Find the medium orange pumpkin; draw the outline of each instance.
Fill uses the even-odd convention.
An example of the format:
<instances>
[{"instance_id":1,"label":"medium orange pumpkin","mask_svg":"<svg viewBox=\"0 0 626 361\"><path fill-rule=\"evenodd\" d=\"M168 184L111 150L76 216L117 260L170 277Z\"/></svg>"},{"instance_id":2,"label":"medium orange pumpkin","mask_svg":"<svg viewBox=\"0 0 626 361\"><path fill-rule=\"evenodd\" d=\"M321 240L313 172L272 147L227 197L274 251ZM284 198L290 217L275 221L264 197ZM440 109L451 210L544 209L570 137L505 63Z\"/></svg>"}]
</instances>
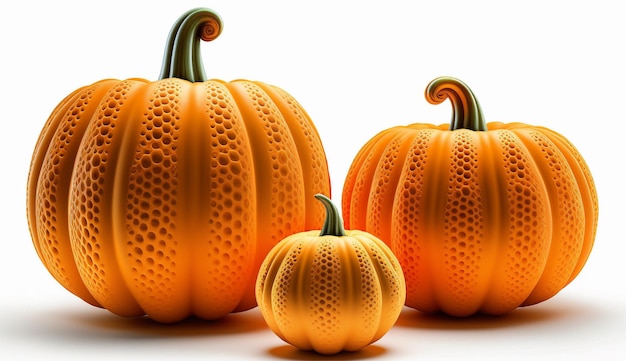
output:
<instances>
[{"instance_id":1,"label":"medium orange pumpkin","mask_svg":"<svg viewBox=\"0 0 626 361\"><path fill-rule=\"evenodd\" d=\"M315 195L326 207L327 217L321 230L302 232L288 236L274 247L267 256L258 274L256 295L260 310L270 329L283 340L302 350L312 350L324 354L332 354L344 351L356 351L376 341L386 334L396 322L404 304L406 290L403 273L396 257L384 242L370 234L359 230L345 230L338 211L330 199L321 194Z\"/></svg>"},{"instance_id":2,"label":"medium orange pumpkin","mask_svg":"<svg viewBox=\"0 0 626 361\"><path fill-rule=\"evenodd\" d=\"M324 218L323 206L309 203L315 193L331 191L326 157L314 124L297 101L282 89L261 82L206 80L200 54L200 37L207 41L215 39L223 28L219 16L209 9L198 8L185 13L172 28L168 41L160 80L152 82L143 79L103 80L74 91L55 108L42 131L33 154L28 183L27 213L33 243L43 263L58 282L85 301L122 316L148 315L157 321L172 322L191 316L213 319L255 307L254 286L258 269L266 253L286 235L316 227Z\"/></svg>"},{"instance_id":3,"label":"medium orange pumpkin","mask_svg":"<svg viewBox=\"0 0 626 361\"><path fill-rule=\"evenodd\" d=\"M476 313L503 314L521 306L532 305L552 297L576 277L588 259L595 238L598 216L598 200L593 180L587 165L575 147L563 136L547 128L519 123L485 123L480 107L470 89L458 79L442 77L430 83L425 93L428 101L436 105L449 98L454 109L451 125L414 124L389 128L376 135L359 151L350 168L343 188L342 207L346 227L366 230L389 244L401 263L407 283L407 306L426 312L443 312L457 317Z\"/></svg>"}]
</instances>

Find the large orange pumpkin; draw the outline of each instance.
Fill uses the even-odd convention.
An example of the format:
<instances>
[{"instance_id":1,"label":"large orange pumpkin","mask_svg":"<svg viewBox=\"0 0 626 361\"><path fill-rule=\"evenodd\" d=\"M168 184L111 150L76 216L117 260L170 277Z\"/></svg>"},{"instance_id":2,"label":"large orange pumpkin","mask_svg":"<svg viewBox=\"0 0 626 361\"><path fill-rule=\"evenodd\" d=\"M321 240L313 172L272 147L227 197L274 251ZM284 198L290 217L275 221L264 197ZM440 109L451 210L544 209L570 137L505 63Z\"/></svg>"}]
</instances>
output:
<instances>
[{"instance_id":1,"label":"large orange pumpkin","mask_svg":"<svg viewBox=\"0 0 626 361\"><path fill-rule=\"evenodd\" d=\"M27 213L32 238L39 257L55 279L70 291L87 302L122 316L148 315L157 321L172 322L192 315L206 319L216 319L234 311L241 311L255 307L254 288L257 271L267 252L286 235L314 228L324 219L324 208L318 204L308 204L315 194L331 192L326 156L314 125L299 103L282 89L261 82L206 80L200 54L200 39L211 40L219 35L222 25L219 15L201 7L184 14L173 27L168 41L160 80L152 82L143 79L103 80L76 90L62 101L53 112L42 131L33 154L28 183Z\"/></svg>"},{"instance_id":2,"label":"large orange pumpkin","mask_svg":"<svg viewBox=\"0 0 626 361\"><path fill-rule=\"evenodd\" d=\"M364 229L388 243L398 258L405 273L407 288L406 305L427 312L439 311L456 316L467 316L475 313L502 314L521 306L536 304L553 296L577 276L588 258L595 238L598 215L597 195L591 174L581 155L565 137L547 128L517 123L485 123L480 107L470 89L458 79L443 77L432 81L426 91L427 100L435 105L449 98L453 107L453 117L450 125L414 124L389 128L376 135L359 151L350 168L344 186L342 200L343 216L347 228Z\"/></svg>"}]
</instances>

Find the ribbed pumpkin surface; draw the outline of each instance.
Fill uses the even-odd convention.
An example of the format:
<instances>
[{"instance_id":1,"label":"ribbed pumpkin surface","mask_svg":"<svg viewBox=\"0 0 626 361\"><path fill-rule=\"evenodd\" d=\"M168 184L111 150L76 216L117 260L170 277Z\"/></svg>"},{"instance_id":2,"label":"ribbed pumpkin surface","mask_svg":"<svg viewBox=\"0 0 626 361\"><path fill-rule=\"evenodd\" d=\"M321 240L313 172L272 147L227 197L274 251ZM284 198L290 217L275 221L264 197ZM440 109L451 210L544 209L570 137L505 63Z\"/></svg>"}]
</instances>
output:
<instances>
[{"instance_id":1,"label":"ribbed pumpkin surface","mask_svg":"<svg viewBox=\"0 0 626 361\"><path fill-rule=\"evenodd\" d=\"M395 324L404 303L406 290L402 270L398 261L387 245L369 233L356 230L343 231L342 221L338 220L332 224L340 227L340 232L335 228L325 226L322 230L303 232L291 235L276 245L267 256L259 272L256 291L259 307L269 327L282 339L303 350L314 350L325 355L345 351L356 351L378 340ZM336 216L329 213L329 217L340 218L336 209Z\"/></svg>"},{"instance_id":2,"label":"ribbed pumpkin surface","mask_svg":"<svg viewBox=\"0 0 626 361\"><path fill-rule=\"evenodd\" d=\"M218 80L194 82L176 78L167 78L153 82L140 79L104 80L76 90L60 103L48 120L36 145L28 181L28 220L35 248L50 273L66 288L86 301L124 316L148 315L159 321L175 321L191 315L211 319L255 306L254 284L260 263L271 247L288 234L315 228L324 218L323 206L309 203L315 193L331 191L325 155L315 127L301 106L285 90L262 83L243 80L228 83Z\"/></svg>"},{"instance_id":3,"label":"ribbed pumpkin surface","mask_svg":"<svg viewBox=\"0 0 626 361\"><path fill-rule=\"evenodd\" d=\"M442 311L457 316L465 316L475 313L502 314L519 306L534 304L552 297L577 276L589 256L595 236L598 210L596 193L591 175L583 159L574 146L561 135L546 128L517 123L506 124L494 122L487 124L488 132L465 129L449 130L450 125L416 124L390 128L376 135L360 150L349 171L343 193L343 213L347 228L363 229L377 236L389 244L403 267L407 284L407 305L426 312Z\"/></svg>"}]
</instances>

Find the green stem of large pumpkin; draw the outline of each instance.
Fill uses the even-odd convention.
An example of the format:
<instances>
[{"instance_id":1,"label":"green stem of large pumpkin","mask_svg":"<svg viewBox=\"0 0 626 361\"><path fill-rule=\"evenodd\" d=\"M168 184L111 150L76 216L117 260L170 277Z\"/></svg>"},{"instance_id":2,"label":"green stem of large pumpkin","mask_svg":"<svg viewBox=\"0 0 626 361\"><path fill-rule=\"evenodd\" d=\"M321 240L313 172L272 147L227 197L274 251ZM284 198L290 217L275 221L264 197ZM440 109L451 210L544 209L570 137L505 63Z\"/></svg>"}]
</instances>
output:
<instances>
[{"instance_id":1,"label":"green stem of large pumpkin","mask_svg":"<svg viewBox=\"0 0 626 361\"><path fill-rule=\"evenodd\" d=\"M159 79L176 78L184 79L193 82L202 82L207 80L202 61L200 49L200 40L211 41L218 37L221 32L222 26L222 21L218 14L211 10L206 8L197 8L189 11L182 15L173 26L168 37L160 75Z\"/></svg>"},{"instance_id":2,"label":"green stem of large pumpkin","mask_svg":"<svg viewBox=\"0 0 626 361\"><path fill-rule=\"evenodd\" d=\"M320 194L316 194L315 198L319 200L324 204L326 211L326 216L324 224L320 233L320 236L327 236L327 235L340 237L346 235L342 220L340 214L338 210L334 204L329 198L324 195Z\"/></svg>"},{"instance_id":3,"label":"green stem of large pumpkin","mask_svg":"<svg viewBox=\"0 0 626 361\"><path fill-rule=\"evenodd\" d=\"M453 112L449 130L467 129L477 131L487 131L487 126L481 108L475 96L468 86L459 80L451 77L439 77L432 81L426 88L425 95L428 102L432 104L439 104L449 98L453 108Z\"/></svg>"}]
</instances>

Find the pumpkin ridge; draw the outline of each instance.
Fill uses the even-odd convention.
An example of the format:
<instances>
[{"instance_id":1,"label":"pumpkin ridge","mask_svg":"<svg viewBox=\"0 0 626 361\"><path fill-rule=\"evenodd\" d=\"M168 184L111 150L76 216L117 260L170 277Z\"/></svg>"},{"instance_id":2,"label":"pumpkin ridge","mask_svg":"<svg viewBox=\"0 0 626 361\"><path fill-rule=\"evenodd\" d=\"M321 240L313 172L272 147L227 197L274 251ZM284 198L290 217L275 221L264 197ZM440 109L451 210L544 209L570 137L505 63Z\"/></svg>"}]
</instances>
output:
<instances>
[{"instance_id":1,"label":"pumpkin ridge","mask_svg":"<svg viewBox=\"0 0 626 361\"><path fill-rule=\"evenodd\" d=\"M302 177L311 181L304 183L304 207L306 215L305 229L315 229L325 217L324 208L314 201L315 192L320 189L328 189L327 195L331 196L331 192L329 179L322 179L320 171L328 173L328 162L325 154L318 151L323 148L318 131L306 112L292 96L280 88L257 81L253 82L264 91L276 105L282 114L297 147L297 152L303 173Z\"/></svg>"},{"instance_id":2,"label":"pumpkin ridge","mask_svg":"<svg viewBox=\"0 0 626 361\"><path fill-rule=\"evenodd\" d=\"M259 207L257 212L258 224L265 225L259 231L263 243L258 243L257 263L259 266L270 248L287 235L305 229L306 216L307 212L304 208L305 184L307 180L302 178L304 174L293 135L290 131L285 115L264 89L253 82L242 80L227 83L228 88L238 105L243 117L252 148L254 163L254 171L257 189L266 190L257 194L257 203ZM254 304L254 292L246 294L250 304ZM325 188L329 191L330 182L326 182ZM324 172L322 168L320 174Z\"/></svg>"},{"instance_id":3,"label":"pumpkin ridge","mask_svg":"<svg viewBox=\"0 0 626 361\"><path fill-rule=\"evenodd\" d=\"M94 113L90 118L90 124L83 137L84 139L74 167L73 186L69 208L70 213L71 243L72 249L83 280L94 297L106 308L119 315L128 316L139 316L145 313L138 304L124 273L119 267L119 257L126 257L122 250L124 238L118 240L115 228L116 218L122 214L116 207L122 194L118 194L116 180L119 173L124 171L120 163L120 153L132 122L124 121L128 116L134 113L134 97L144 89L144 83L137 80L123 80L111 85L106 93L100 100Z\"/></svg>"},{"instance_id":4,"label":"pumpkin ridge","mask_svg":"<svg viewBox=\"0 0 626 361\"><path fill-rule=\"evenodd\" d=\"M290 328L289 319L283 320L282 315L286 306L283 291L291 282L290 278L293 274L290 269L288 272L285 267L293 266L302 250L302 243L297 241L290 236L285 239L271 249L259 270L258 277L256 284L256 299L259 300L259 306L264 315L266 315L265 319L269 327L276 331L277 335L284 340L283 331ZM277 278L277 273L281 273L281 277Z\"/></svg>"},{"instance_id":5,"label":"pumpkin ridge","mask_svg":"<svg viewBox=\"0 0 626 361\"><path fill-rule=\"evenodd\" d=\"M499 196L504 206L501 212L504 220L500 229L504 238L495 241L501 246L498 255L498 265L494 271L489 296L481 309L482 313L495 314L507 313L521 304L533 290L547 261L551 230L551 220L544 223L532 222L533 219L550 219L550 206L547 191L540 182L541 176L539 170L521 140L511 130L502 130L495 133L494 145L499 149L494 155L499 161L504 172L500 172L501 179L498 185L503 193Z\"/></svg>"},{"instance_id":6,"label":"pumpkin ridge","mask_svg":"<svg viewBox=\"0 0 626 361\"><path fill-rule=\"evenodd\" d=\"M358 307L354 307L355 317L359 319L359 322L355 322L355 328L350 331L359 335L352 340L348 339L346 342L345 349L354 351L359 349L361 344L369 344L381 338L386 332L382 331L390 328L386 321L376 315L383 313L383 309L387 312L394 313L393 305L398 302L392 302L388 305L381 301L383 294L391 296L392 291L386 294L382 284L388 281L385 277L384 267L381 263L380 255L371 245L372 241L360 233L351 231L348 235L350 240L350 245L355 257L359 261L358 265L359 267L358 271L354 273L358 278L359 288L360 292L355 294L358 298ZM391 262L387 257L381 262ZM388 310L391 305L392 310Z\"/></svg>"},{"instance_id":7,"label":"pumpkin ridge","mask_svg":"<svg viewBox=\"0 0 626 361\"><path fill-rule=\"evenodd\" d=\"M107 142L103 141L89 142L94 149L93 153L100 153L104 151L110 159L112 171L101 171L103 177L112 177L112 189L110 199L111 239L105 242L112 245L116 257L114 261L128 291L132 295L134 304L141 309L135 316L141 316L147 313L140 301L141 297L136 282L138 276L136 267L127 267L123 259L132 259L135 266L140 259L133 259L137 251L132 240L134 233L127 233L130 228L130 220L137 219L132 214L130 206L132 197L132 193L128 188L135 155L137 151L136 146L137 141L140 137L141 125L141 119L145 118L144 106L147 101L146 96L153 88L153 84L147 80L138 78L131 78L121 82L129 84L129 89L125 96L127 104L121 104L124 109L115 118L116 126L119 130L120 135L109 140L115 139L116 148L113 153L105 151ZM100 196L102 200L109 198Z\"/></svg>"},{"instance_id":8,"label":"pumpkin ridge","mask_svg":"<svg viewBox=\"0 0 626 361\"><path fill-rule=\"evenodd\" d=\"M85 286L75 262L71 246L68 208L73 172L82 137L89 127L90 119L100 99L107 92L112 80L105 80L81 88L69 102L63 113L54 111L49 119L47 127L38 142L37 148L43 158L37 166L38 171L37 179L30 183L33 199L35 220L31 226L36 238L33 238L35 248L39 250L41 260L52 275L61 285L90 304L100 305ZM33 162L32 166L38 164Z\"/></svg>"},{"instance_id":9,"label":"pumpkin ridge","mask_svg":"<svg viewBox=\"0 0 626 361\"><path fill-rule=\"evenodd\" d=\"M477 312L489 313L489 305L497 298L498 291L494 291L493 284L499 284L499 278L504 272L501 265L502 253L506 252L506 245L503 241L506 237L509 220L506 216L509 207L499 200L507 198L506 176L502 173L490 169L506 169L498 134L504 130L495 128L489 123L490 132L481 133L476 140L475 155L478 165L478 177L476 181L480 192L481 208L478 217L477 227L480 227L483 238L475 242L476 251L480 258L480 267L477 271L480 279L476 292L476 301L480 301ZM489 225L484 227L488 219Z\"/></svg>"},{"instance_id":10,"label":"pumpkin ridge","mask_svg":"<svg viewBox=\"0 0 626 361\"><path fill-rule=\"evenodd\" d=\"M67 114L68 110L72 107L85 91L87 87L81 87L65 97L53 112L48 118L37 140L28 175L28 190L26 203L29 228L34 247L41 261L48 267L46 256L44 256L45 242L42 246L39 234L39 218L37 215L37 208L41 206L38 201L37 193L37 185L40 180L42 169L42 165L45 161L45 157L50 148L51 143L59 124L63 118L60 114Z\"/></svg>"},{"instance_id":11,"label":"pumpkin ridge","mask_svg":"<svg viewBox=\"0 0 626 361\"><path fill-rule=\"evenodd\" d=\"M429 167L432 157L428 151L436 130L435 128L417 132L411 146L407 151L406 159L411 159L402 165L402 175L398 181L398 188L394 202L392 222L393 222L392 237L388 245L397 255L405 276L407 286L406 305L415 305L415 302L420 302L420 309L436 309L435 302L431 297L427 300L420 300L417 296L421 294L431 295L436 283L424 276L430 273L432 258L426 257L427 239L423 239L424 227L423 216L425 209L423 199L428 191L424 189L424 170ZM401 224L411 225L411 227L402 227Z\"/></svg>"},{"instance_id":12,"label":"pumpkin ridge","mask_svg":"<svg viewBox=\"0 0 626 361\"><path fill-rule=\"evenodd\" d=\"M370 200L372 189L375 185L372 181L373 175L377 171L378 161L386 148L388 143L396 136L395 132L385 132L379 134L375 142L370 143L371 147L362 161L361 166L357 168L356 172L349 171L350 180L344 183L344 189L347 189L353 195L349 198L343 195L341 200L346 199L343 216L348 229L364 229L368 221L369 208L365 206ZM368 230L372 234L384 240L386 239L378 234L378 229Z\"/></svg>"},{"instance_id":13,"label":"pumpkin ridge","mask_svg":"<svg viewBox=\"0 0 626 361\"><path fill-rule=\"evenodd\" d=\"M427 274L434 274L432 301L444 310L448 309L448 300L456 299L456 286L449 284L445 270L449 267L457 267L458 263L455 255L450 255L448 249L450 240L446 233L446 214L450 207L450 181L454 168L449 159L444 156L451 153L457 146L455 141L459 132L467 132L467 130L460 130L453 132L439 130L432 133L431 145L426 149L427 157L433 160L425 165L425 172L431 176L423 178L423 189L428 191L434 197L426 197L420 206L423 210L421 219L423 237L421 241L426 254L437 254L437 257L433 257L425 264L430 268L426 269Z\"/></svg>"},{"instance_id":14,"label":"pumpkin ridge","mask_svg":"<svg viewBox=\"0 0 626 361\"><path fill-rule=\"evenodd\" d=\"M316 235L305 233L303 239L292 236L294 244L289 260L282 259L283 268L279 269L280 284L277 289L278 297L277 301L283 304L281 317L282 335L291 335L300 341L295 346L305 349L311 349L311 335L315 335L314 322L307 323L304 327L299 325L299 320L307 320L310 316L311 305L310 300L314 291L309 289L313 277L317 273L312 270L317 266L314 262L306 262L310 259L316 260L320 248L324 246L323 239L315 239Z\"/></svg>"},{"instance_id":15,"label":"pumpkin ridge","mask_svg":"<svg viewBox=\"0 0 626 361\"><path fill-rule=\"evenodd\" d=\"M396 320L391 315L399 314L406 298L406 284L404 278L396 276L403 273L402 268L399 262L391 250L382 240L369 237L361 231L350 231L350 236L355 238L368 256L368 263L371 267L370 273L375 280L371 283L377 286L377 293L386 296L380 299L384 300L376 307L379 312L383 312L389 317L380 318L374 328L376 331L368 342L373 342L381 338L386 333L382 330L388 330L395 324ZM365 293L370 293L366 288ZM367 316L370 320L374 318ZM371 304L366 307L371 308Z\"/></svg>"},{"instance_id":16,"label":"pumpkin ridge","mask_svg":"<svg viewBox=\"0 0 626 361\"><path fill-rule=\"evenodd\" d=\"M342 212L344 223L350 229L354 223L353 218L352 206L350 200L354 198L352 196L356 189L358 184L357 181L358 173L364 168L364 164L371 158L370 152L375 148L378 141L378 137L375 137L367 141L367 142L363 147L364 151L357 154L354 159L353 164L349 167L343 187L342 202ZM380 138L385 134L390 132L392 130L387 130L379 133Z\"/></svg>"},{"instance_id":17,"label":"pumpkin ridge","mask_svg":"<svg viewBox=\"0 0 626 361\"><path fill-rule=\"evenodd\" d=\"M255 201L257 194L253 179L248 176L252 171L252 152L247 134L239 113L235 110L237 106L224 83L209 81L204 88L204 94L217 94L217 99L206 96L200 100L204 104L207 121L202 121L203 135L199 142L199 149L204 149L203 161L199 168L205 171L198 177L201 181L199 186L205 198L199 202L205 219L198 222L209 221L207 228L200 237L199 242L207 242L204 251L194 253L194 264L205 271L196 270L193 274L204 275L216 274L209 265L219 264L223 271L219 272L220 277L213 276L208 281L199 276L194 290L201 290L205 297L194 297L197 309L210 308L204 300L210 295L229 293L233 295L230 306L222 305L232 311L238 307L244 294L250 291L245 287L240 287L237 291L232 288L238 284L249 284L241 281L251 277L254 272L252 268L238 269L236 260L244 264L252 264L257 247L251 240L256 239L255 222L257 205ZM245 215L246 221L232 221L241 218L237 215Z\"/></svg>"},{"instance_id":18,"label":"pumpkin ridge","mask_svg":"<svg viewBox=\"0 0 626 361\"><path fill-rule=\"evenodd\" d=\"M441 290L445 296L439 297L442 309L447 307L445 300L451 299L458 304L454 312L462 314L471 314L479 308L481 295L486 291L481 281L481 271L478 265L483 253L485 239L484 232L480 225L484 219L482 197L484 196L478 187L478 170L481 164L477 144L483 135L488 133L463 130L451 132L451 147L444 154L449 154L448 161L449 167L446 190L441 189L441 195L445 201L444 212L441 218L441 248L443 265L438 266L439 270L446 279L441 285L447 286Z\"/></svg>"},{"instance_id":19,"label":"pumpkin ridge","mask_svg":"<svg viewBox=\"0 0 626 361\"><path fill-rule=\"evenodd\" d=\"M275 244L295 229L303 229L302 223L291 224L291 220L296 218L292 212L303 209L303 193L301 164L297 162L296 149L293 138L285 121L277 106L263 90L254 83L247 81L235 81L228 83L228 87L242 114L247 132L252 146L252 152L255 164L255 177L258 189L271 190L258 193L258 205L264 208L259 210L259 223L267 225L267 234L269 243ZM298 196L289 199L277 200L282 197L271 196L284 192L286 188L297 192ZM284 213L277 210L282 206L291 203L289 207L284 207ZM294 179L294 174L298 175L298 179ZM270 215L275 220L268 220Z\"/></svg>"},{"instance_id":20,"label":"pumpkin ridge","mask_svg":"<svg viewBox=\"0 0 626 361\"><path fill-rule=\"evenodd\" d=\"M218 315L231 312L236 306L243 292L233 288L237 283L230 270L230 262L225 262L224 255L226 232L235 232L226 221L220 223L220 218L229 210L223 208L224 202L211 196L218 192L224 199L230 194L224 190L231 184L216 170L228 167L229 160L222 153L220 159L214 156L217 146L211 140L210 136L218 132L210 118L206 96L207 82L190 83L176 79L170 79L177 89L175 96L177 102L175 108L179 109L178 121L177 162L176 160L178 190L175 196L176 220L178 236L173 239L172 264L175 269L177 282L172 287L180 300L175 303L178 307L186 309L180 313L192 314L208 319L216 319ZM231 245L235 249L241 250L241 245ZM241 270L243 276L248 270ZM224 282L219 282L218 278L223 278Z\"/></svg>"},{"instance_id":21,"label":"pumpkin ridge","mask_svg":"<svg viewBox=\"0 0 626 361\"><path fill-rule=\"evenodd\" d=\"M334 353L346 348L347 343L351 336L352 323L341 322L341 317L347 317L351 320L355 320L355 316L358 315L358 307L348 307L348 305L356 305L359 299L358 294L361 294L361 280L359 276L359 266L354 262L356 255L352 242L353 238L343 238L335 236L328 238L328 241L333 243L328 252L332 254L333 261L336 265L336 271L339 276L338 286L336 293L335 311L332 322L326 318L329 323L335 327L336 333L329 337L328 343L334 343L336 348L324 352ZM317 309L319 306L319 301L315 299L317 292L313 292L313 303L310 309ZM316 332L321 334L327 331L322 324ZM329 259L329 256L322 255L322 259Z\"/></svg>"},{"instance_id":22,"label":"pumpkin ridge","mask_svg":"<svg viewBox=\"0 0 626 361\"><path fill-rule=\"evenodd\" d=\"M577 187L580 191L585 218L585 233L580 257L567 283L568 284L578 275L587 261L594 243L598 221L598 198L594 180L586 163L579 152L573 144L561 134L543 127L538 127L539 131L550 139L557 147L561 151L574 175Z\"/></svg>"},{"instance_id":23,"label":"pumpkin ridge","mask_svg":"<svg viewBox=\"0 0 626 361\"><path fill-rule=\"evenodd\" d=\"M312 344L320 344L316 351L324 353L335 353L344 348L350 336L351 323L341 322L342 317L353 318L356 307L347 307L353 305L356 299L354 293L359 292L361 285L353 279L358 270L354 270L355 264L345 261L354 257L351 245L344 236L321 236L321 242L313 259L321 263L320 279L326 275L327 282L322 284L311 278L310 285L311 292L308 318L313 320L309 335ZM329 291L320 291L324 285L328 287ZM324 299L323 295L326 295L326 303L320 304ZM318 273L312 270L312 278ZM324 271L324 266L328 266L328 270ZM326 311L322 311L323 305Z\"/></svg>"},{"instance_id":24,"label":"pumpkin ridge","mask_svg":"<svg viewBox=\"0 0 626 361\"><path fill-rule=\"evenodd\" d=\"M392 213L385 210L392 209L397 190L399 178L401 177L402 167L397 167L398 161L404 157L415 136L415 132L395 132L394 136L390 140L384 142L384 147L377 158L376 170L374 174L374 178L379 180L376 184L372 183L369 193L368 203L365 227L374 235L389 244L391 241L391 229L390 224Z\"/></svg>"},{"instance_id":25,"label":"pumpkin ridge","mask_svg":"<svg viewBox=\"0 0 626 361\"><path fill-rule=\"evenodd\" d=\"M535 288L524 304L534 304L550 298L566 285L581 255L584 235L584 213L582 208L575 207L582 201L574 176L561 151L551 140L540 132L532 131L525 129L520 129L515 132L532 149L530 154L536 157L536 162L540 167L544 182L547 187L553 217L556 221L552 236L552 242L549 252L549 256L552 261L545 267Z\"/></svg>"}]
</instances>

